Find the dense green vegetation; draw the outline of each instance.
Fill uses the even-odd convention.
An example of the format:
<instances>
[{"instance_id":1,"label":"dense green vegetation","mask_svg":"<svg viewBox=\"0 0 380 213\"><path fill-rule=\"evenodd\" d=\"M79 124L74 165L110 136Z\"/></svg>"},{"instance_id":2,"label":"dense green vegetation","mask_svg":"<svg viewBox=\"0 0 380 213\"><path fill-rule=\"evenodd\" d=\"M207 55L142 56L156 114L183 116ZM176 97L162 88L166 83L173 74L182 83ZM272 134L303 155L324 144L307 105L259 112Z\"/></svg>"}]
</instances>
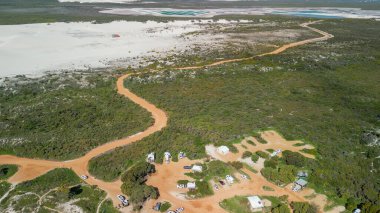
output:
<instances>
[{"instance_id":1,"label":"dense green vegetation","mask_svg":"<svg viewBox=\"0 0 380 213\"><path fill-rule=\"evenodd\" d=\"M80 183L80 179L72 170L68 169L55 169L51 171L50 171L44 175L40 176L35 179L28 181L23 182L19 184L16 186L16 190L33 192L38 194L41 195L45 193L51 189L58 187L66 188Z\"/></svg>"},{"instance_id":2,"label":"dense green vegetation","mask_svg":"<svg viewBox=\"0 0 380 213\"><path fill-rule=\"evenodd\" d=\"M9 208L13 209L18 212L45 212L45 207L56 209L62 208L61 204L74 205L82 210L89 213L95 212L101 200L105 198L106 194L95 186L83 185L80 179L71 169L55 169L33 180L23 182L15 186L15 187L3 201L0 205L0 210L2 213L4 209ZM2 182L0 186L1 190L2 191L9 187L9 183ZM113 209L112 205L107 207L107 209Z\"/></svg>"},{"instance_id":3,"label":"dense green vegetation","mask_svg":"<svg viewBox=\"0 0 380 213\"><path fill-rule=\"evenodd\" d=\"M0 136L1 140L0 147L0 153L9 153L21 156L51 159L71 159L79 156L101 144L139 132L148 127L151 122L150 114L116 92L115 86L116 78L109 72L101 72L95 73L87 72L46 76L38 79L28 79L21 76L16 81L9 80L0 89Z\"/></svg>"},{"instance_id":4,"label":"dense green vegetation","mask_svg":"<svg viewBox=\"0 0 380 213\"><path fill-rule=\"evenodd\" d=\"M268 128L276 129L289 140L300 139L317 147L318 155L316 161L311 161L307 165L312 172L309 180L312 187L341 203L345 203L348 198L355 197L360 203L369 202L377 206L380 186L377 180L380 170L371 165L379 165L371 150L379 151L379 146L369 147L360 142L363 132L380 128L379 112L380 108L380 74L380 37L380 22L369 20L343 20L327 20L316 27L336 35L333 39L288 50L280 55L269 56L245 62L225 65L189 73L177 71L177 75L168 77L170 72L161 72L162 79L149 80L150 73L139 76L146 81L127 80L126 85L138 94L165 110L169 116L169 127L140 142L95 159L91 164L103 166L112 159L113 164L122 167L129 153L144 155L151 150L168 150L172 152L185 151L190 158L204 157L203 145L209 143L224 144L258 129L264 130Z\"/></svg>"},{"instance_id":5,"label":"dense green vegetation","mask_svg":"<svg viewBox=\"0 0 380 213\"><path fill-rule=\"evenodd\" d=\"M131 202L134 206L134 209L137 210L141 209L145 201L150 198L157 199L159 195L158 189L156 187L145 185L146 176L150 174L155 172L155 165L145 162L139 162L132 167L128 170L122 175L121 180L123 183L121 187L123 193L128 196Z\"/></svg>"},{"instance_id":6,"label":"dense green vegetation","mask_svg":"<svg viewBox=\"0 0 380 213\"><path fill-rule=\"evenodd\" d=\"M166 202L166 201L162 203L160 208L160 212L166 212L168 209L169 211L169 209L171 206L170 202Z\"/></svg>"},{"instance_id":7,"label":"dense green vegetation","mask_svg":"<svg viewBox=\"0 0 380 213\"><path fill-rule=\"evenodd\" d=\"M0 182L1 180L5 180L7 179L17 172L18 168L18 166L16 165L11 165L7 164L5 165L0 165Z\"/></svg>"},{"instance_id":8,"label":"dense green vegetation","mask_svg":"<svg viewBox=\"0 0 380 213\"><path fill-rule=\"evenodd\" d=\"M313 206L308 203L304 202L291 202L290 205L293 210L294 213L315 213L317 212L317 208Z\"/></svg>"},{"instance_id":9,"label":"dense green vegetation","mask_svg":"<svg viewBox=\"0 0 380 213\"><path fill-rule=\"evenodd\" d=\"M99 213L118 213L120 212L116 209L115 208L113 205L112 200L108 199L107 200L103 202L102 206L100 208Z\"/></svg>"},{"instance_id":10,"label":"dense green vegetation","mask_svg":"<svg viewBox=\"0 0 380 213\"><path fill-rule=\"evenodd\" d=\"M2 197L9 189L11 185L11 184L5 181L1 181L0 184L0 197Z\"/></svg>"}]
</instances>

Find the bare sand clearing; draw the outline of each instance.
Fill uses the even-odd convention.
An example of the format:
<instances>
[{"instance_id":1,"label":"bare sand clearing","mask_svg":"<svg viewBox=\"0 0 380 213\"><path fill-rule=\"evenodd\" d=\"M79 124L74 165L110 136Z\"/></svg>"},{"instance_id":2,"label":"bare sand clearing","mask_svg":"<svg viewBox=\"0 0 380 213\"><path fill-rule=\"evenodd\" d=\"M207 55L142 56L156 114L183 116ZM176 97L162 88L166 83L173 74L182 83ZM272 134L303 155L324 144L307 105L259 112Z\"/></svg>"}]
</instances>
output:
<instances>
[{"instance_id":1,"label":"bare sand clearing","mask_svg":"<svg viewBox=\"0 0 380 213\"><path fill-rule=\"evenodd\" d=\"M9 155L0 155L0 164L16 164L20 166L19 171L8 181L12 183L18 183L24 181L33 179L55 168L70 168L74 170L76 174L81 175L85 174L90 176L86 181L89 185L96 185L101 189L106 191L108 197L112 199L115 205L120 202L116 199L116 195L121 193L121 181L109 182L105 182L89 175L88 168L88 164L89 160L96 156L100 155L118 147L124 146L142 139L166 127L168 118L165 112L147 101L131 92L123 86L123 81L131 74L127 74L120 77L117 81L117 85L118 93L126 97L151 113L154 120L154 124L144 131L133 135L123 139L113 141L100 146L92 150L80 158L63 162L23 158ZM148 184L156 185L160 190L161 199L168 199L175 206L185 206L187 212L223 212L218 203L224 199L238 194L242 195L249 194L253 192L265 195L275 195L277 196L285 194L289 195L289 199L302 201L306 200L302 196L293 193L287 189L278 187L268 181L264 178L249 171L245 170L247 174L255 178L247 183L235 184L229 189L222 189L213 196L197 200L183 202L183 196L178 198L181 192L177 193L177 190L173 181L183 177L180 171L181 163L191 163L182 160L179 164L175 163L168 165L157 165L158 173L149 178ZM205 66L184 67L179 69L197 69L205 67L217 66L222 64L241 61L272 54L278 54L289 48L294 47L313 42L326 40L333 37L333 35L308 26L318 22L309 22L301 25L301 26L321 34L321 37L310 39L285 45L271 52L252 57L219 61ZM272 132L262 136L267 140L273 141L271 147L281 148L283 141ZM275 192L262 191L263 184L275 188ZM154 201L149 201L144 211L150 211L149 205ZM131 211L130 207L120 210L124 212Z\"/></svg>"},{"instance_id":2,"label":"bare sand clearing","mask_svg":"<svg viewBox=\"0 0 380 213\"><path fill-rule=\"evenodd\" d=\"M173 205L172 210L183 206L187 212L221 212L225 211L218 205L222 200L237 195L261 195L274 196L289 195L289 201L301 201L306 202L308 201L303 194L297 193L286 187L282 188L268 181L259 173L254 173L247 169L242 170L250 176L250 180L242 179L238 173L234 175L239 179L239 183L236 183L229 186L220 187L219 190L214 190L215 194L209 197L193 200L184 200L182 196L177 196L185 193L188 189L176 189L177 180L192 180L184 173L192 171L183 169L183 166L193 164L200 161L195 161L184 159L177 162L172 162L168 164L156 165L157 170L155 174L148 178L147 184L152 185L159 188L160 194L159 201L169 201ZM277 133L273 131L267 131L262 133L262 137L269 143L263 144L255 141L256 146L247 143L244 139L241 144L237 144L238 153L229 153L225 155L220 154L211 149L208 150L212 157L225 162L240 160L243 152L247 150L252 152L259 151L264 151L267 149L276 149L289 150L297 152L305 147L312 148L311 146L304 146L296 147L293 145L301 141L288 141L283 138ZM144 211L150 212L149 206L153 206L155 201L150 201L147 205L148 209L144 209ZM266 191L261 187L268 186L274 189L274 191ZM312 158L315 156L302 154ZM255 138L251 137L248 139L252 140ZM246 148L243 149L243 144Z\"/></svg>"}]
</instances>

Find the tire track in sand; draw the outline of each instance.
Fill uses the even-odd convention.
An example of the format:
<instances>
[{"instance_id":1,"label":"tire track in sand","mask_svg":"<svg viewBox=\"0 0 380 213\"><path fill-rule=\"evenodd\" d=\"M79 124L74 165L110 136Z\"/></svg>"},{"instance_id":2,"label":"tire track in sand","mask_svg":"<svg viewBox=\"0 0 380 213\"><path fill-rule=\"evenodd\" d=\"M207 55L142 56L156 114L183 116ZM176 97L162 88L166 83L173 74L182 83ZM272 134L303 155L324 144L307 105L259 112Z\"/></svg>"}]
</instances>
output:
<instances>
[{"instance_id":1,"label":"tire track in sand","mask_svg":"<svg viewBox=\"0 0 380 213\"><path fill-rule=\"evenodd\" d=\"M91 159L97 156L105 153L118 147L121 147L140 140L162 129L167 126L168 117L164 111L158 108L144 99L136 95L123 86L124 80L132 74L126 74L118 78L117 83L117 89L119 94L124 96L148 111L151 113L154 120L154 124L142 132L135 134L123 139L117 140L98 146L81 157L76 159L62 162L58 161L44 160L23 158L10 155L0 155L0 164L14 164L19 165L19 171L7 181L14 184L33 179L55 168L71 168L78 176L85 174L89 175L89 177L86 182L91 185L97 185L100 189L104 190L107 194L114 202L114 204L118 203L116 195L121 193L120 187L122 183L118 180L114 182L105 182L94 177L90 176L88 170L88 164ZM313 38L284 45L273 51L246 58L230 59L215 62L207 65L182 67L175 69L182 70L200 69L203 68L217 66L223 64L243 61L265 56L278 54L290 48L310 43L327 40L334 37L333 35L315 28L308 26L319 22L321 21L314 21L301 24L300 26L309 29L322 35L321 37Z\"/></svg>"}]
</instances>

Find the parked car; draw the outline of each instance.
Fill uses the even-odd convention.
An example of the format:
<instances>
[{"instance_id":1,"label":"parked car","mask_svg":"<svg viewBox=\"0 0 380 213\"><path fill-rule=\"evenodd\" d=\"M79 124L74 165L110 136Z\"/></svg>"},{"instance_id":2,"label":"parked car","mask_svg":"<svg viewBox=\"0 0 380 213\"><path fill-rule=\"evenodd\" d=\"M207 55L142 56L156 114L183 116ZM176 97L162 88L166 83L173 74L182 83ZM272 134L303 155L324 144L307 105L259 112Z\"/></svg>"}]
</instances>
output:
<instances>
[{"instance_id":1,"label":"parked car","mask_svg":"<svg viewBox=\"0 0 380 213\"><path fill-rule=\"evenodd\" d=\"M219 188L217 184L214 184L214 189L216 190L220 189Z\"/></svg>"},{"instance_id":2,"label":"parked car","mask_svg":"<svg viewBox=\"0 0 380 213\"><path fill-rule=\"evenodd\" d=\"M182 207L179 208L174 211L177 213L179 213L184 211L184 208Z\"/></svg>"},{"instance_id":3,"label":"parked car","mask_svg":"<svg viewBox=\"0 0 380 213\"><path fill-rule=\"evenodd\" d=\"M185 185L186 184L177 184L177 188L186 188Z\"/></svg>"},{"instance_id":4,"label":"parked car","mask_svg":"<svg viewBox=\"0 0 380 213\"><path fill-rule=\"evenodd\" d=\"M221 185L225 185L225 182L221 180L219 180L219 182Z\"/></svg>"},{"instance_id":5,"label":"parked car","mask_svg":"<svg viewBox=\"0 0 380 213\"><path fill-rule=\"evenodd\" d=\"M129 201L127 200L126 199L123 195L117 195L117 197L121 202L123 205L124 206L128 206L129 205Z\"/></svg>"},{"instance_id":6,"label":"parked car","mask_svg":"<svg viewBox=\"0 0 380 213\"><path fill-rule=\"evenodd\" d=\"M185 166L182 168L187 169L192 169L192 166Z\"/></svg>"},{"instance_id":7,"label":"parked car","mask_svg":"<svg viewBox=\"0 0 380 213\"><path fill-rule=\"evenodd\" d=\"M248 179L247 175L242 174L241 177L244 179Z\"/></svg>"},{"instance_id":8,"label":"parked car","mask_svg":"<svg viewBox=\"0 0 380 213\"><path fill-rule=\"evenodd\" d=\"M153 210L158 211L160 210L161 206L161 202L157 202L155 206L154 205Z\"/></svg>"},{"instance_id":9,"label":"parked car","mask_svg":"<svg viewBox=\"0 0 380 213\"><path fill-rule=\"evenodd\" d=\"M85 180L89 178L88 177L87 175L81 175L81 177L80 175L81 179Z\"/></svg>"}]
</instances>

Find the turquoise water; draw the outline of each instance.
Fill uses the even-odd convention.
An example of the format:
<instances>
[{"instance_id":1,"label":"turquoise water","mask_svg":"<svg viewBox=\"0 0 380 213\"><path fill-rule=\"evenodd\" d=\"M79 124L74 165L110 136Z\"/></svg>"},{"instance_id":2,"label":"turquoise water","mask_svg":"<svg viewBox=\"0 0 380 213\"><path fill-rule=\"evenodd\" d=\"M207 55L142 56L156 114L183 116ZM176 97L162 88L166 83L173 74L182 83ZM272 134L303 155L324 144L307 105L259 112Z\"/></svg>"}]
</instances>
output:
<instances>
[{"instance_id":1,"label":"turquoise water","mask_svg":"<svg viewBox=\"0 0 380 213\"><path fill-rule=\"evenodd\" d=\"M318 18L324 18L335 19L342 18L344 17L333 15L329 15L320 11L314 10L307 10L303 11L296 11L292 12L292 11L287 12L279 11L272 12L272 14L286 15L295 16L303 17Z\"/></svg>"},{"instance_id":2,"label":"turquoise water","mask_svg":"<svg viewBox=\"0 0 380 213\"><path fill-rule=\"evenodd\" d=\"M204 14L206 14L209 12L207 11L191 10L164 10L159 12L161 13L160 14L164 15L168 15L185 16L196 16Z\"/></svg>"}]
</instances>

